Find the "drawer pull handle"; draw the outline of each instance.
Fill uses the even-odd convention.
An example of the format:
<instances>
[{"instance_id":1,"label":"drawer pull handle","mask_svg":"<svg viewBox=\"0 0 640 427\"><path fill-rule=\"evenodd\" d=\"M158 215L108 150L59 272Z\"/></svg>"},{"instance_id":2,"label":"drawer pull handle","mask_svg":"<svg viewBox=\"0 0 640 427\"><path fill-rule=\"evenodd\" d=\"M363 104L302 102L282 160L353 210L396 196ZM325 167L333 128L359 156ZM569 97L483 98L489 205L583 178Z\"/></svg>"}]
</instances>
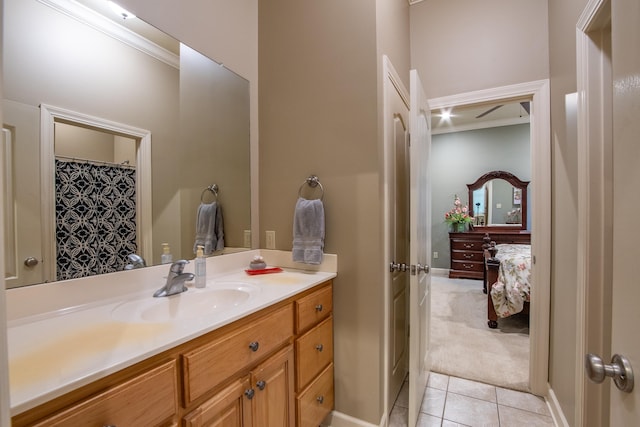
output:
<instances>
[{"instance_id":1,"label":"drawer pull handle","mask_svg":"<svg viewBox=\"0 0 640 427\"><path fill-rule=\"evenodd\" d=\"M463 255L466 259L470 259L474 257L473 256L472 254L463 254Z\"/></svg>"},{"instance_id":2,"label":"drawer pull handle","mask_svg":"<svg viewBox=\"0 0 640 427\"><path fill-rule=\"evenodd\" d=\"M259 347L259 343L256 341L249 343L249 348L254 352L256 352L257 351Z\"/></svg>"},{"instance_id":3,"label":"drawer pull handle","mask_svg":"<svg viewBox=\"0 0 640 427\"><path fill-rule=\"evenodd\" d=\"M316 398L317 402L320 402L318 403L323 404L324 401L324 397L323 396L319 396Z\"/></svg>"},{"instance_id":4,"label":"drawer pull handle","mask_svg":"<svg viewBox=\"0 0 640 427\"><path fill-rule=\"evenodd\" d=\"M319 351L320 352L324 351L323 350L323 345L321 344L319 344L315 346L315 349Z\"/></svg>"},{"instance_id":5,"label":"drawer pull handle","mask_svg":"<svg viewBox=\"0 0 640 427\"><path fill-rule=\"evenodd\" d=\"M472 244L464 244L464 246L466 249L470 249L474 247L476 245Z\"/></svg>"},{"instance_id":6,"label":"drawer pull handle","mask_svg":"<svg viewBox=\"0 0 640 427\"><path fill-rule=\"evenodd\" d=\"M319 312L320 312L324 309L323 308L322 304L319 304L315 306L315 310Z\"/></svg>"},{"instance_id":7,"label":"drawer pull handle","mask_svg":"<svg viewBox=\"0 0 640 427\"><path fill-rule=\"evenodd\" d=\"M473 268L473 265L467 264L463 264L463 266L465 269L469 269Z\"/></svg>"},{"instance_id":8,"label":"drawer pull handle","mask_svg":"<svg viewBox=\"0 0 640 427\"><path fill-rule=\"evenodd\" d=\"M250 400L254 397L255 393L256 392L252 389L246 389L244 393L246 397Z\"/></svg>"},{"instance_id":9,"label":"drawer pull handle","mask_svg":"<svg viewBox=\"0 0 640 427\"><path fill-rule=\"evenodd\" d=\"M258 388L258 389L262 391L266 386L266 382L263 380L261 380L257 382L256 385Z\"/></svg>"}]
</instances>

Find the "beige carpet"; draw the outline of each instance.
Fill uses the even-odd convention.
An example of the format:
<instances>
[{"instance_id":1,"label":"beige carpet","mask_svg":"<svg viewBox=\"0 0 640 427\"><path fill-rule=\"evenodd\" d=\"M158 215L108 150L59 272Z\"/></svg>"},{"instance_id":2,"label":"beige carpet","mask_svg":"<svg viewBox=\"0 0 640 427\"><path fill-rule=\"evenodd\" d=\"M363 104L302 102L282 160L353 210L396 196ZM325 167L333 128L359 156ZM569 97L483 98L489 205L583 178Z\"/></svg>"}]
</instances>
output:
<instances>
[{"instance_id":1,"label":"beige carpet","mask_svg":"<svg viewBox=\"0 0 640 427\"><path fill-rule=\"evenodd\" d=\"M505 319L499 319L497 329L490 329L487 325L487 296L482 291L482 281L463 279L450 279L436 275L432 277L431 328L431 363L432 371L503 387L523 391L529 391L529 336L528 315L518 315Z\"/></svg>"}]
</instances>

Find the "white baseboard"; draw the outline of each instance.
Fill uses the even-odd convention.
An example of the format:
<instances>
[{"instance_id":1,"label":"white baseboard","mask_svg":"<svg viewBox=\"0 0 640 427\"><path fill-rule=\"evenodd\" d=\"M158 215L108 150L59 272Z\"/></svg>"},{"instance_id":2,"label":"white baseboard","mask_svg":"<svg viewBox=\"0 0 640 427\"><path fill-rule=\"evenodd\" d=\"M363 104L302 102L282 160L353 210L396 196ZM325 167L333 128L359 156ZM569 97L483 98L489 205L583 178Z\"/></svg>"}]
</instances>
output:
<instances>
[{"instance_id":1,"label":"white baseboard","mask_svg":"<svg viewBox=\"0 0 640 427\"><path fill-rule=\"evenodd\" d=\"M385 421L384 416L381 420L379 426L364 421L359 419L339 412L334 410L326 417L322 424L323 427L385 427Z\"/></svg>"},{"instance_id":2,"label":"white baseboard","mask_svg":"<svg viewBox=\"0 0 640 427\"><path fill-rule=\"evenodd\" d=\"M432 275L437 276L439 276L448 277L449 271L449 269L443 268L432 268L431 271Z\"/></svg>"},{"instance_id":3,"label":"white baseboard","mask_svg":"<svg viewBox=\"0 0 640 427\"><path fill-rule=\"evenodd\" d=\"M553 389L549 386L546 400L552 416L555 426L562 427L571 427L567 420L561 408Z\"/></svg>"}]
</instances>

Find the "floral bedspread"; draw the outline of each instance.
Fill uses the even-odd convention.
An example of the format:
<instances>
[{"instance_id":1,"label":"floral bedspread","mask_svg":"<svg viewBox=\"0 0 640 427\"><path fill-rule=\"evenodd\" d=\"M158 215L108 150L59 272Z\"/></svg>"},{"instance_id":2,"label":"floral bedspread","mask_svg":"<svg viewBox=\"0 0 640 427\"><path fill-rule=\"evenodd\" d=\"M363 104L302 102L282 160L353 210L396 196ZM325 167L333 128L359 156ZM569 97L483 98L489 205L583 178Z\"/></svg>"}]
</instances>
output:
<instances>
[{"instance_id":1,"label":"floral bedspread","mask_svg":"<svg viewBox=\"0 0 640 427\"><path fill-rule=\"evenodd\" d=\"M529 301L530 297L531 261L531 246L520 244L500 244L495 246L498 250L496 258L500 260L500 264L498 272L498 279L491 290L491 295L496 313L501 318L507 317L522 311L524 306L524 301Z\"/></svg>"}]
</instances>

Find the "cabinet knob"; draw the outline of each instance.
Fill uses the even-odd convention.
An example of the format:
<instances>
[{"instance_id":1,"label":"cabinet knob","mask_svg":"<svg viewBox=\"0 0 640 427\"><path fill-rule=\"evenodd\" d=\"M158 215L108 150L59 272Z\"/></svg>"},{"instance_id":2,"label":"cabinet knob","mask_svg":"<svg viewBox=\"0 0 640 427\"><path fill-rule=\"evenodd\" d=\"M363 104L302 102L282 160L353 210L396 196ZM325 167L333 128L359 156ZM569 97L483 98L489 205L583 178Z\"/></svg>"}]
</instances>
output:
<instances>
[{"instance_id":1,"label":"cabinet knob","mask_svg":"<svg viewBox=\"0 0 640 427\"><path fill-rule=\"evenodd\" d=\"M324 351L323 350L323 345L321 344L319 344L315 346L315 349L319 351L320 352Z\"/></svg>"},{"instance_id":2,"label":"cabinet knob","mask_svg":"<svg viewBox=\"0 0 640 427\"><path fill-rule=\"evenodd\" d=\"M324 401L324 397L323 396L319 396L316 398L317 402L320 402L318 403L323 404Z\"/></svg>"},{"instance_id":3,"label":"cabinet knob","mask_svg":"<svg viewBox=\"0 0 640 427\"><path fill-rule=\"evenodd\" d=\"M319 312L320 312L324 309L323 308L322 304L319 304L315 306L315 310Z\"/></svg>"},{"instance_id":4,"label":"cabinet knob","mask_svg":"<svg viewBox=\"0 0 640 427\"><path fill-rule=\"evenodd\" d=\"M259 343L256 341L249 343L249 348L254 352L256 352L257 351L259 347Z\"/></svg>"},{"instance_id":5,"label":"cabinet knob","mask_svg":"<svg viewBox=\"0 0 640 427\"><path fill-rule=\"evenodd\" d=\"M256 385L258 388L258 389L262 391L266 386L266 382L263 380L261 380L257 382Z\"/></svg>"},{"instance_id":6,"label":"cabinet knob","mask_svg":"<svg viewBox=\"0 0 640 427\"><path fill-rule=\"evenodd\" d=\"M246 389L244 393L246 397L250 400L254 397L255 393L256 392L252 389Z\"/></svg>"}]
</instances>

